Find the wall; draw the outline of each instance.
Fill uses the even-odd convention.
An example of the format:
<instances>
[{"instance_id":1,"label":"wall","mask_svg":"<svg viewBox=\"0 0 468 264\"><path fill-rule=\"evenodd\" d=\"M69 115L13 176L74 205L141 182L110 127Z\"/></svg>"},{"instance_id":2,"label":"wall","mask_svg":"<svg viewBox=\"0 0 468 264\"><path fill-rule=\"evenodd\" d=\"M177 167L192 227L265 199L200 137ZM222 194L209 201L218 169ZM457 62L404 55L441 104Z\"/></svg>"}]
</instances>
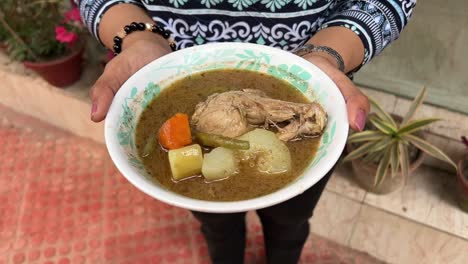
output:
<instances>
[{"instance_id":1,"label":"wall","mask_svg":"<svg viewBox=\"0 0 468 264\"><path fill-rule=\"evenodd\" d=\"M468 113L468 0L418 0L412 19L398 40L394 43L357 74L355 81L360 85L406 97L413 97L422 86L428 86L428 98L426 102L459 112Z\"/></svg>"}]
</instances>

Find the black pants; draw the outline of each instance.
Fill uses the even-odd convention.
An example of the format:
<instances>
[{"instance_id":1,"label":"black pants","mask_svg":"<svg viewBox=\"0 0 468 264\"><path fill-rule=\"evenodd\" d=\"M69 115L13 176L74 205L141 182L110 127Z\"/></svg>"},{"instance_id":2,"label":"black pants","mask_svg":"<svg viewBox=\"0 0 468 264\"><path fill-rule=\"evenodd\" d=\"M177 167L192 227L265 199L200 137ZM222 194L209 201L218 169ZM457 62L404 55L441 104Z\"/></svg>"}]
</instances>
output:
<instances>
[{"instance_id":1,"label":"black pants","mask_svg":"<svg viewBox=\"0 0 468 264\"><path fill-rule=\"evenodd\" d=\"M309 234L309 219L312 215L315 207L333 171L333 168L328 174L312 187L296 197L274 206L258 210L257 213L261 221L263 228L267 262L270 264L282 264L297 263L301 254L302 249ZM219 214L196 212L192 212L195 217L202 223L201 230L206 240L210 256L214 264L242 264L244 261L244 255L246 235L245 212L239 213Z\"/></svg>"}]
</instances>

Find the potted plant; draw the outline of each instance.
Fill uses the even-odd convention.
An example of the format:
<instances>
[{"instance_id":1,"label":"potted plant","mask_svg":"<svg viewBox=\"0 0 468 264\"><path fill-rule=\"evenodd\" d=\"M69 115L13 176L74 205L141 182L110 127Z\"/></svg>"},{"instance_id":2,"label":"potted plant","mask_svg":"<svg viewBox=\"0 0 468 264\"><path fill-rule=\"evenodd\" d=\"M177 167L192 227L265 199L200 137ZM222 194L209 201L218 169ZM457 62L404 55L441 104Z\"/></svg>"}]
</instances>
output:
<instances>
[{"instance_id":1,"label":"potted plant","mask_svg":"<svg viewBox=\"0 0 468 264\"><path fill-rule=\"evenodd\" d=\"M468 139L464 136L463 135L462 140L463 144L466 146L466 150L465 154L462 158L458 163L458 174L457 181L458 197L458 201L460 208L464 211L468 213Z\"/></svg>"},{"instance_id":2,"label":"potted plant","mask_svg":"<svg viewBox=\"0 0 468 264\"><path fill-rule=\"evenodd\" d=\"M380 194L388 193L396 190L404 184L409 174L422 165L424 153L449 163L456 168L455 163L445 154L439 149L426 141L421 130L426 126L438 120L437 118L430 118L415 120L412 119L417 110L422 103L427 90L423 88L412 102L408 111L404 117L389 114L375 101L371 99L370 100L374 113L370 115L364 131L352 134L348 139L347 147L349 154L345 157L344 161L352 161L352 166L354 175L360 185L369 191Z\"/></svg>"},{"instance_id":3,"label":"potted plant","mask_svg":"<svg viewBox=\"0 0 468 264\"><path fill-rule=\"evenodd\" d=\"M6 45L6 53L14 60L22 61L26 67L36 72L48 82L53 85L59 87L65 87L75 82L80 78L82 69L82 58L84 47L84 41L82 41L82 33L84 29L79 16L79 12L77 8L73 8L65 12L64 0L36 0L32 1L28 0L2 0L0 3L0 24L3 32L2 39Z\"/></svg>"}]
</instances>

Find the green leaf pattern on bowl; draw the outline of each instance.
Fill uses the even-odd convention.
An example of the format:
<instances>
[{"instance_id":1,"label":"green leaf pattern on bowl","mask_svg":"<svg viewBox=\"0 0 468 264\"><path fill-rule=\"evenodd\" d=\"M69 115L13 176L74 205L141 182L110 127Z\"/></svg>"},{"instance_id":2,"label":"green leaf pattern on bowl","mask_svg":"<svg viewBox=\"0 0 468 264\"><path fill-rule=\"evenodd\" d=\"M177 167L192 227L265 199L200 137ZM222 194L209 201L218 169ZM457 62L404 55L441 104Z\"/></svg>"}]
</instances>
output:
<instances>
[{"instance_id":1,"label":"green leaf pattern on bowl","mask_svg":"<svg viewBox=\"0 0 468 264\"><path fill-rule=\"evenodd\" d=\"M243 53L239 53L235 54L235 56L241 59L236 65L235 68L238 69L251 70L255 71L259 71L262 65L269 64L271 59L271 55L264 53L260 53L256 54L251 50L244 50Z\"/></svg>"},{"instance_id":2,"label":"green leaf pattern on bowl","mask_svg":"<svg viewBox=\"0 0 468 264\"><path fill-rule=\"evenodd\" d=\"M145 175L147 175L142 163L138 157L134 136L139 114L143 111L153 98L157 96L160 92L160 87L152 82L149 82L143 91L139 93L137 87L133 87L128 97L126 97L123 106L122 116L119 120L119 131L117 136L120 144L124 149L128 157L128 161L133 165L141 172Z\"/></svg>"},{"instance_id":3,"label":"green leaf pattern on bowl","mask_svg":"<svg viewBox=\"0 0 468 264\"><path fill-rule=\"evenodd\" d=\"M160 93L161 87L168 84L182 75L185 76L203 71L225 68L233 68L267 73L287 82L299 89L309 100L313 101L317 100L322 101L328 97L326 90L320 88L319 83L314 81L311 75L301 67L295 64L287 64L271 65L272 58L270 54L247 49L225 49L207 52L205 51L194 52L184 56L183 64L171 61L151 70L148 74L152 75L157 74L162 71L169 71L173 77L163 84L148 83L145 88L140 90L135 86L126 98L123 105L122 114L118 124L119 130L118 135L119 143L129 157L129 162L137 168L143 175L147 175L141 162L137 156L137 152L134 138L134 134L139 115L146 107L150 101ZM336 123L334 120L328 124L323 136L317 153L313 161L310 166L316 165L321 159L327 155L327 150L335 135Z\"/></svg>"},{"instance_id":4,"label":"green leaf pattern on bowl","mask_svg":"<svg viewBox=\"0 0 468 264\"><path fill-rule=\"evenodd\" d=\"M321 143L315 157L314 156L314 161L308 166L310 167L315 166L319 161L327 155L327 150L333 139L335 135L336 129L336 122L332 122L330 129L326 129L321 139Z\"/></svg>"},{"instance_id":5,"label":"green leaf pattern on bowl","mask_svg":"<svg viewBox=\"0 0 468 264\"><path fill-rule=\"evenodd\" d=\"M268 73L280 79L288 82L294 86L298 89L303 93L306 93L308 89L308 82L312 76L306 71L299 66L294 64L290 65L282 64L277 66L270 66L268 69Z\"/></svg>"}]
</instances>

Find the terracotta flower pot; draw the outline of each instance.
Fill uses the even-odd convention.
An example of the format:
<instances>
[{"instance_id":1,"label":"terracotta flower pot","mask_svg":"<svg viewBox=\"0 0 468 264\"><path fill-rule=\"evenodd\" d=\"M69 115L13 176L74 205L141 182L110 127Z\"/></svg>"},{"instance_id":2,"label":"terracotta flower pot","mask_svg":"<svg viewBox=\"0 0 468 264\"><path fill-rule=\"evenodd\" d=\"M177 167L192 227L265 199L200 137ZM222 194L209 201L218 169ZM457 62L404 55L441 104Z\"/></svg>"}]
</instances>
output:
<instances>
[{"instance_id":1,"label":"terracotta flower pot","mask_svg":"<svg viewBox=\"0 0 468 264\"><path fill-rule=\"evenodd\" d=\"M382 183L377 187L374 186L375 177L377 170L378 165L366 163L361 159L356 159L351 161L354 176L359 185L366 190L373 193L380 194L387 194L395 191L399 189L406 184L406 180L402 174L398 173L392 177L391 175L390 168L387 175ZM416 158L410 163L409 174L413 173L418 167L422 165L425 156L423 152L419 150L417 150ZM350 152L356 148L351 144L347 144L347 151ZM400 116L392 115L397 122L401 122L402 118ZM422 134L418 135L422 137Z\"/></svg>"},{"instance_id":2,"label":"terracotta flower pot","mask_svg":"<svg viewBox=\"0 0 468 264\"><path fill-rule=\"evenodd\" d=\"M351 163L354 176L360 186L366 190L373 193L380 194L387 194L395 191L399 189L405 185L407 179L400 173L398 173L392 177L390 171L387 172L387 175L382 183L377 187L374 186L374 182L375 176L377 169L377 165L365 163L362 159L351 160ZM422 163L424 159L424 153L418 150L417 158L410 165L409 170L409 174L413 173ZM352 147L348 150L351 151Z\"/></svg>"},{"instance_id":3,"label":"terracotta flower pot","mask_svg":"<svg viewBox=\"0 0 468 264\"><path fill-rule=\"evenodd\" d=\"M25 67L31 69L37 73L45 80L50 84L54 86L62 88L70 85L74 83L80 79L82 71L82 67L84 47L83 46L75 50L68 56L53 60L44 62L35 62L27 61L23 62Z\"/></svg>"},{"instance_id":4,"label":"terracotta flower pot","mask_svg":"<svg viewBox=\"0 0 468 264\"><path fill-rule=\"evenodd\" d=\"M461 209L466 212L468 213L468 153L464 158L459 161L458 166L457 188L458 199L458 203Z\"/></svg>"}]
</instances>

